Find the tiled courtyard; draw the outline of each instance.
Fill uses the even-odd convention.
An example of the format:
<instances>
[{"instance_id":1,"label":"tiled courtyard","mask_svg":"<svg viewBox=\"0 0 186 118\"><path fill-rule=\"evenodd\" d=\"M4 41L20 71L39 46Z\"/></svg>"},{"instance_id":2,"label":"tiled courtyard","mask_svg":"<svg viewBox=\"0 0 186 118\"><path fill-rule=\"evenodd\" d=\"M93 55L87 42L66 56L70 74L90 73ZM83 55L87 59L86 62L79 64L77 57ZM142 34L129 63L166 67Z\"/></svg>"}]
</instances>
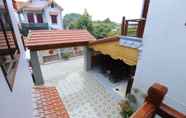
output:
<instances>
[{"instance_id":1,"label":"tiled courtyard","mask_svg":"<svg viewBox=\"0 0 186 118\"><path fill-rule=\"evenodd\" d=\"M70 118L120 118L120 108L118 104L119 101L122 97L118 95L112 89L107 86L111 86L114 87L113 84L109 85L110 83L105 79L103 75L95 71L91 71L87 72L85 71L83 61L83 57L76 57L78 58L71 59L67 61L62 61L56 62L49 64L43 65L41 66L46 85L51 86L56 86L59 92L65 106L70 116ZM122 85L118 85L116 86L120 86Z\"/></svg>"}]
</instances>

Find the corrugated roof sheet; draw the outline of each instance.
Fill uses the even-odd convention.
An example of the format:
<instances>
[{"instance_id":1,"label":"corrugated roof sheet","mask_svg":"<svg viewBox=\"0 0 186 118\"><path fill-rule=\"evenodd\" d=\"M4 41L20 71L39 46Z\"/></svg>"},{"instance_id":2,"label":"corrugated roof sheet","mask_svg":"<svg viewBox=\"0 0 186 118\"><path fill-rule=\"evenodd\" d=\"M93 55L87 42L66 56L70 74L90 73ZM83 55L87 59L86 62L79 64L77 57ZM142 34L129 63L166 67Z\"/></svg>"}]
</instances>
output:
<instances>
[{"instance_id":1,"label":"corrugated roof sheet","mask_svg":"<svg viewBox=\"0 0 186 118\"><path fill-rule=\"evenodd\" d=\"M92 41L97 40L86 30L32 30L30 34L30 36L28 40L26 40L26 45L29 49L34 50L42 50L55 48L70 47L74 46L87 45L89 41Z\"/></svg>"},{"instance_id":2,"label":"corrugated roof sheet","mask_svg":"<svg viewBox=\"0 0 186 118\"><path fill-rule=\"evenodd\" d=\"M93 49L95 51L97 51L105 55L110 55L110 57L117 60L118 59L122 60L125 63L129 65L133 66L137 64L138 56L138 49L128 47L120 45L119 42L119 38L117 37L114 37L110 38L106 38L102 40L98 40L90 43L89 47Z\"/></svg>"}]
</instances>

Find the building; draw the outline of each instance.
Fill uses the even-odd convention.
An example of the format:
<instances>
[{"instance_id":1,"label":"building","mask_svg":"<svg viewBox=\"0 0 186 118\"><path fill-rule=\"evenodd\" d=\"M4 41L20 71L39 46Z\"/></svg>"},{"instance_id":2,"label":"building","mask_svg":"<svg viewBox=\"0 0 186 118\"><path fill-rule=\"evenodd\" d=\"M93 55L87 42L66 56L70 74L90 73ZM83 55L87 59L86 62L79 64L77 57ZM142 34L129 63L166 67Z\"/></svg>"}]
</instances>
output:
<instances>
[{"instance_id":1,"label":"building","mask_svg":"<svg viewBox=\"0 0 186 118\"><path fill-rule=\"evenodd\" d=\"M162 1L156 0L157 1L151 0L150 3L150 7L148 15L144 34L143 39L143 44L141 56L138 63L137 67L137 71L135 75L134 87L139 89L140 91L144 92L155 82L163 83L165 85L169 88L168 94L165 98L166 103L172 106L178 110L186 113L186 96L185 91L186 75L185 71L186 67L185 64L186 57L184 53L186 41L184 40L186 37L186 27L185 23L186 23L184 12L186 9L185 5L186 1L182 0L176 1L172 1L166 0ZM171 8L174 6L174 9Z\"/></svg>"},{"instance_id":2,"label":"building","mask_svg":"<svg viewBox=\"0 0 186 118\"><path fill-rule=\"evenodd\" d=\"M39 24L46 23L44 24L48 25L49 29L63 29L63 25L62 14L63 8L57 4L54 0L31 0L29 1L24 3L22 2L17 2L18 6L19 4L18 12L20 20L21 23L32 24Z\"/></svg>"},{"instance_id":3,"label":"building","mask_svg":"<svg viewBox=\"0 0 186 118\"><path fill-rule=\"evenodd\" d=\"M57 29L55 30L63 29L63 21L62 16L63 8L59 5L53 0L30 0L27 2L22 2L18 1L16 2L18 9L17 11L20 22L21 25L24 33L26 29L27 30L46 29L50 30ZM63 55L65 49L52 49L53 50L48 50L38 51L39 59L41 64L55 60L61 59ZM73 48L68 48L70 49L66 49L68 51L73 52ZM29 36L29 31L26 31L26 35L27 33Z\"/></svg>"}]
</instances>

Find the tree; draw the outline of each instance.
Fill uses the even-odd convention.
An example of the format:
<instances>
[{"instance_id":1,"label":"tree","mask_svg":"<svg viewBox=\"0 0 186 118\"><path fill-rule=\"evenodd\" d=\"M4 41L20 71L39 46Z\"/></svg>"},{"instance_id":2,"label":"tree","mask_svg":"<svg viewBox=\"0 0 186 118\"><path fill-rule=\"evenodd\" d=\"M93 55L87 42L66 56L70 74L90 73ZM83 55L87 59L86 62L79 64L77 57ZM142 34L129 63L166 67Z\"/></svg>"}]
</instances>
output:
<instances>
[{"instance_id":1,"label":"tree","mask_svg":"<svg viewBox=\"0 0 186 118\"><path fill-rule=\"evenodd\" d=\"M118 30L119 32L119 25L113 22L108 18L102 21L97 21L93 22L93 33L92 33L95 37L99 39L100 38L104 38L106 37L118 35L119 34Z\"/></svg>"},{"instance_id":2,"label":"tree","mask_svg":"<svg viewBox=\"0 0 186 118\"><path fill-rule=\"evenodd\" d=\"M64 17L63 22L65 30L66 29L70 29L68 28L72 27L73 24L78 21L81 15L76 13L69 13L71 14L66 14Z\"/></svg>"},{"instance_id":3,"label":"tree","mask_svg":"<svg viewBox=\"0 0 186 118\"><path fill-rule=\"evenodd\" d=\"M84 14L80 16L80 17L77 21L70 25L72 26L68 27L71 29L87 29L91 34L93 29L92 24L92 20L90 15L89 17L89 15L86 9L85 8Z\"/></svg>"},{"instance_id":4,"label":"tree","mask_svg":"<svg viewBox=\"0 0 186 118\"><path fill-rule=\"evenodd\" d=\"M94 37L95 35L95 38L100 39L98 38L103 38L111 36L115 36L119 34L120 33L119 30L120 29L119 24L116 23L111 21L109 18L104 19L106 20L100 21L92 21L91 17L86 9L85 10L83 14L84 15L78 15L78 16L73 13L71 14L65 15L67 16L63 19L65 20L66 18L66 25L67 27L65 28L72 29L85 29L89 31ZM74 17L75 15L75 19Z\"/></svg>"},{"instance_id":5,"label":"tree","mask_svg":"<svg viewBox=\"0 0 186 118\"><path fill-rule=\"evenodd\" d=\"M108 18L107 18L102 22L108 23L112 23L110 19Z\"/></svg>"}]
</instances>

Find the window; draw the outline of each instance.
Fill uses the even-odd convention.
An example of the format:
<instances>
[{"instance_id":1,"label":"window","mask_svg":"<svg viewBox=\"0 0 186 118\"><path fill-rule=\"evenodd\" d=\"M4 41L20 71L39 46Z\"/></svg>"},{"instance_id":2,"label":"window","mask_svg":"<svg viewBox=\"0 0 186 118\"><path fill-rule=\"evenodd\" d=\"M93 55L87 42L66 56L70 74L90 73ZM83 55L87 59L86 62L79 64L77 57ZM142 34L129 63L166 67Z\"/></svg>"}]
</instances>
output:
<instances>
[{"instance_id":1,"label":"window","mask_svg":"<svg viewBox=\"0 0 186 118\"><path fill-rule=\"evenodd\" d=\"M54 8L55 6L53 1L51 4L51 8Z\"/></svg>"},{"instance_id":2,"label":"window","mask_svg":"<svg viewBox=\"0 0 186 118\"><path fill-rule=\"evenodd\" d=\"M30 23L34 23L34 17L33 13L28 13L27 16L29 24Z\"/></svg>"},{"instance_id":3,"label":"window","mask_svg":"<svg viewBox=\"0 0 186 118\"><path fill-rule=\"evenodd\" d=\"M57 24L57 15L51 15L51 20L52 24Z\"/></svg>"},{"instance_id":4,"label":"window","mask_svg":"<svg viewBox=\"0 0 186 118\"><path fill-rule=\"evenodd\" d=\"M36 14L38 24L39 23L43 23L43 18L41 13L37 13L39 14Z\"/></svg>"},{"instance_id":5,"label":"window","mask_svg":"<svg viewBox=\"0 0 186 118\"><path fill-rule=\"evenodd\" d=\"M0 9L0 70L1 70L8 85L8 86L12 92L13 88L15 77L17 67L19 58L19 51L20 53L18 46L14 31L12 24L12 22L10 18L10 16L7 5L6 1L3 1L2 3L2 7Z\"/></svg>"}]
</instances>

